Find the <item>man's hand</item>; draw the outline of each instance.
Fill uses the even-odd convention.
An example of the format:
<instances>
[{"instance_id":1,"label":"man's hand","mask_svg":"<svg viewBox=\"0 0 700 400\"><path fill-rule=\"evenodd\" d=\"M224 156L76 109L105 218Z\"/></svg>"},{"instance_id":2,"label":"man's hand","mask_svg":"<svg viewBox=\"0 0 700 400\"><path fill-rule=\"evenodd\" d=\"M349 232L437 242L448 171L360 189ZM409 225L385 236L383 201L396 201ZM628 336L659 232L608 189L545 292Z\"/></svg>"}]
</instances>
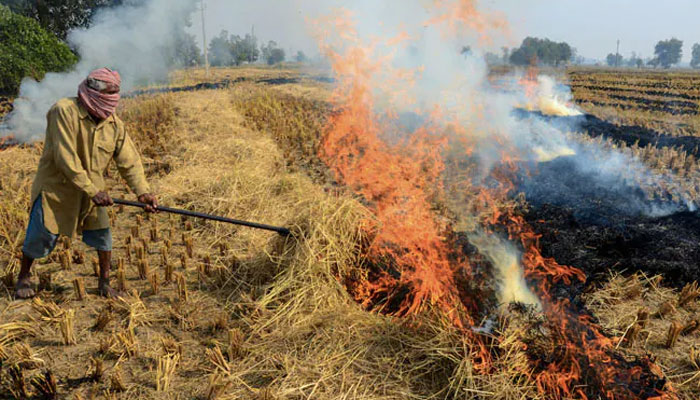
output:
<instances>
[{"instance_id":1,"label":"man's hand","mask_svg":"<svg viewBox=\"0 0 700 400\"><path fill-rule=\"evenodd\" d=\"M153 213L157 212L158 203L156 197L152 194L146 193L138 197L138 201L141 203L146 204L145 211L149 213Z\"/></svg>"},{"instance_id":2,"label":"man's hand","mask_svg":"<svg viewBox=\"0 0 700 400\"><path fill-rule=\"evenodd\" d=\"M107 192L103 191L99 191L92 199L93 203L99 207L113 206L113 201Z\"/></svg>"}]
</instances>

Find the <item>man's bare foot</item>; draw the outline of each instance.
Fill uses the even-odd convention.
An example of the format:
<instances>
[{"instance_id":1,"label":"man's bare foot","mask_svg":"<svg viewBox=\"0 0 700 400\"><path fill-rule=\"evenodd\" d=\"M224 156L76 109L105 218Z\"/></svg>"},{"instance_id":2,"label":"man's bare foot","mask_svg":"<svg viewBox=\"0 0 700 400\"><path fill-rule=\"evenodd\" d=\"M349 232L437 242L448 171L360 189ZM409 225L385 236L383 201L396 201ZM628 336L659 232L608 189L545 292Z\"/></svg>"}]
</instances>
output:
<instances>
[{"instance_id":1,"label":"man's bare foot","mask_svg":"<svg viewBox=\"0 0 700 400\"><path fill-rule=\"evenodd\" d=\"M116 298L123 297L124 293L121 292L114 289L107 283L100 282L98 286L98 292L100 296L107 298Z\"/></svg>"},{"instance_id":2,"label":"man's bare foot","mask_svg":"<svg viewBox=\"0 0 700 400\"><path fill-rule=\"evenodd\" d=\"M31 282L29 278L18 279L18 280L15 286L15 291L14 295L16 299L28 299L34 297L36 293L33 288Z\"/></svg>"}]
</instances>

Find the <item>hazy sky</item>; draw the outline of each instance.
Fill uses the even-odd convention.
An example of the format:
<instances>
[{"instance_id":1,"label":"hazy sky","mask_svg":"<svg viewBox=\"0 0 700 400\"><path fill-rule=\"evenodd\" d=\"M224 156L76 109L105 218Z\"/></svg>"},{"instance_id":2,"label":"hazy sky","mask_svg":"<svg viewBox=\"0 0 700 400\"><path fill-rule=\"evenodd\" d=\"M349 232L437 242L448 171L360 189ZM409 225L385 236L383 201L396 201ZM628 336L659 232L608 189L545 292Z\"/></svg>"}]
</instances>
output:
<instances>
[{"instance_id":1,"label":"hazy sky","mask_svg":"<svg viewBox=\"0 0 700 400\"><path fill-rule=\"evenodd\" d=\"M579 54L589 58L604 59L607 54L615 51L616 40L621 39L620 51L626 58L633 51L645 57L652 57L654 45L658 40L676 37L684 41L684 61L688 61L693 43L700 42L700 25L697 18L700 13L700 0L482 0L482 6L501 11L506 15L512 29L512 38L501 40L498 45L516 46L528 35L548 38L558 41L566 41L578 50ZM243 34L250 31L252 24L256 26L256 35L263 40L275 39L287 50L302 50L313 53L316 46L308 34L306 19L309 15L327 12L335 5L344 4L353 5L363 3L376 7L382 4L382 0L357 0L351 1L329 0L206 0L207 35L209 39L224 29L234 34ZM196 15L192 29L201 40L201 29L200 16Z\"/></svg>"},{"instance_id":2,"label":"hazy sky","mask_svg":"<svg viewBox=\"0 0 700 400\"><path fill-rule=\"evenodd\" d=\"M528 35L545 36L558 41L566 41L578 49L579 54L592 58L603 58L609 53L615 51L616 40L621 39L620 51L626 58L633 51L646 57L652 56L655 43L662 39L674 37L684 41L684 61L689 60L692 44L700 42L700 25L697 18L700 12L700 1L696 0L489 0L483 3L507 13L515 35L519 40Z\"/></svg>"}]
</instances>

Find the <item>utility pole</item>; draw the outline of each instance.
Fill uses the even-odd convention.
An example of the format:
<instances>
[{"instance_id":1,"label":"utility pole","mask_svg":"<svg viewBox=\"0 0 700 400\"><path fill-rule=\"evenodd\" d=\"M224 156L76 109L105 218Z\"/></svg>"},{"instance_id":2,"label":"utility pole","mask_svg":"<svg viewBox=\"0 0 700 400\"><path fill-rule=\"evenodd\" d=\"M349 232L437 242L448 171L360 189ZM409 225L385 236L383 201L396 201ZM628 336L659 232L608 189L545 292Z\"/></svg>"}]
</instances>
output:
<instances>
[{"instance_id":1,"label":"utility pole","mask_svg":"<svg viewBox=\"0 0 700 400\"><path fill-rule=\"evenodd\" d=\"M618 38L617 42L617 46L615 62L615 66L616 68L619 67L620 56L619 49L620 45L620 41Z\"/></svg>"},{"instance_id":2,"label":"utility pole","mask_svg":"<svg viewBox=\"0 0 700 400\"><path fill-rule=\"evenodd\" d=\"M251 46L255 48L257 48L257 42L255 36L255 30L254 25L252 25L251 32ZM253 62L253 51L252 48L249 57L249 64Z\"/></svg>"},{"instance_id":3,"label":"utility pole","mask_svg":"<svg viewBox=\"0 0 700 400\"><path fill-rule=\"evenodd\" d=\"M205 21L205 7L204 0L200 0L201 9L202 23L203 46L204 57L205 61L205 74L208 79L209 76L209 68L208 49L206 36Z\"/></svg>"}]
</instances>

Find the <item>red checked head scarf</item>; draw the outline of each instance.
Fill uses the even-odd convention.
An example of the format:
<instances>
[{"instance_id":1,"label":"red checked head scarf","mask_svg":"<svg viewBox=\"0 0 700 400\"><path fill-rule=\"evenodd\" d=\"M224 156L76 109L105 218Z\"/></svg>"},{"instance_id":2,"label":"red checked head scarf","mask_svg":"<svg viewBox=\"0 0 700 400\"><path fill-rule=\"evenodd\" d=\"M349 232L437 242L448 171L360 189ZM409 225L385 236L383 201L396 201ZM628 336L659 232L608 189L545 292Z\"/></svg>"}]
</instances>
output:
<instances>
[{"instance_id":1,"label":"red checked head scarf","mask_svg":"<svg viewBox=\"0 0 700 400\"><path fill-rule=\"evenodd\" d=\"M78 95L80 102L88 111L94 117L103 120L114 114L120 98L119 92L121 81L119 73L106 68L103 68L92 71L89 75L79 86Z\"/></svg>"}]
</instances>

